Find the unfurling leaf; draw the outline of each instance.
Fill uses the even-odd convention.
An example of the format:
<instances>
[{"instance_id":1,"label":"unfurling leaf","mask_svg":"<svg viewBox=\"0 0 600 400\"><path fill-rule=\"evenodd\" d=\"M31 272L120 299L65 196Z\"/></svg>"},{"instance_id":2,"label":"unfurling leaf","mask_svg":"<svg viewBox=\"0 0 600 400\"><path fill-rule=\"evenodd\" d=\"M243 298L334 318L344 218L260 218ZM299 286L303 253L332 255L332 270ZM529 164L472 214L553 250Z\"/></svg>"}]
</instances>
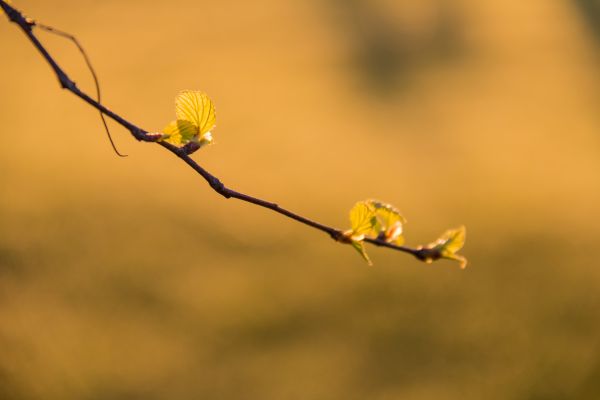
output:
<instances>
[{"instance_id":1,"label":"unfurling leaf","mask_svg":"<svg viewBox=\"0 0 600 400\"><path fill-rule=\"evenodd\" d=\"M361 241L352 240L351 244L355 250L356 249L363 258L367 263L369 266L373 266L373 264L368 255L364 246L364 243Z\"/></svg>"},{"instance_id":2,"label":"unfurling leaf","mask_svg":"<svg viewBox=\"0 0 600 400\"><path fill-rule=\"evenodd\" d=\"M440 238L424 247L424 249L429 250L429 254L425 259L426 262L431 262L438 259L443 258L458 261L462 270L467 266L467 260L463 255L456 254L464 245L466 237L466 229L463 225L461 227L447 230Z\"/></svg>"},{"instance_id":3,"label":"unfurling leaf","mask_svg":"<svg viewBox=\"0 0 600 400\"><path fill-rule=\"evenodd\" d=\"M377 221L373 231L375 238L381 239L389 243L393 243L397 245L401 245L404 243L403 230L403 226L406 222L406 220L394 206L384 203L383 202L371 199L366 201L374 210L376 215Z\"/></svg>"},{"instance_id":4,"label":"unfurling leaf","mask_svg":"<svg viewBox=\"0 0 600 400\"><path fill-rule=\"evenodd\" d=\"M373 265L364 247L363 241L366 236L372 232L377 222L374 208L367 202L362 201L355 204L351 210L349 216L350 217L351 229L344 232L340 241L350 244L354 247L370 266Z\"/></svg>"},{"instance_id":5,"label":"unfurling leaf","mask_svg":"<svg viewBox=\"0 0 600 400\"><path fill-rule=\"evenodd\" d=\"M356 203L350 212L351 229L343 233L342 241L352 245L370 265L373 265L365 250L363 240L367 237L374 239L379 239L389 243L393 243L400 246L403 242L402 232L405 219L396 208L380 201L370 199Z\"/></svg>"},{"instance_id":6,"label":"unfurling leaf","mask_svg":"<svg viewBox=\"0 0 600 400\"><path fill-rule=\"evenodd\" d=\"M356 203L350 212L350 217L352 236L360 240L364 239L365 235L370 234L377 223L377 220L374 208L367 202L363 201Z\"/></svg>"},{"instance_id":7,"label":"unfurling leaf","mask_svg":"<svg viewBox=\"0 0 600 400\"><path fill-rule=\"evenodd\" d=\"M170 144L181 145L186 144L192 140L194 136L198 134L197 126L190 122L186 120L177 120L169 123L163 130L163 134L166 135L165 141L172 143Z\"/></svg>"},{"instance_id":8,"label":"unfurling leaf","mask_svg":"<svg viewBox=\"0 0 600 400\"><path fill-rule=\"evenodd\" d=\"M465 245L466 230L464 226L454 229L447 230L440 238L430 244L413 249L402 246L404 242L403 229L406 220L395 206L373 199L369 199L356 203L350 212L351 229L345 231L337 237L338 241L351 245L365 260L368 264L373 265L364 247L365 238L372 243L380 246L384 245L404 251L409 252L419 259L428 263L443 258L458 261L462 270L467 266L467 259L463 256L456 253Z\"/></svg>"},{"instance_id":9,"label":"unfurling leaf","mask_svg":"<svg viewBox=\"0 0 600 400\"><path fill-rule=\"evenodd\" d=\"M176 100L176 113L177 119L189 121L198 127L199 127L200 136L208 132L214 127L216 120L214 105L208 96L204 92L186 90L180 93Z\"/></svg>"},{"instance_id":10,"label":"unfurling leaf","mask_svg":"<svg viewBox=\"0 0 600 400\"><path fill-rule=\"evenodd\" d=\"M214 128L216 120L215 108L213 103L207 95L203 92L186 90L180 93L176 99L176 112L177 120L170 123L163 129L163 140L175 145L184 145L190 142L197 143L200 147L213 142L211 131Z\"/></svg>"}]
</instances>

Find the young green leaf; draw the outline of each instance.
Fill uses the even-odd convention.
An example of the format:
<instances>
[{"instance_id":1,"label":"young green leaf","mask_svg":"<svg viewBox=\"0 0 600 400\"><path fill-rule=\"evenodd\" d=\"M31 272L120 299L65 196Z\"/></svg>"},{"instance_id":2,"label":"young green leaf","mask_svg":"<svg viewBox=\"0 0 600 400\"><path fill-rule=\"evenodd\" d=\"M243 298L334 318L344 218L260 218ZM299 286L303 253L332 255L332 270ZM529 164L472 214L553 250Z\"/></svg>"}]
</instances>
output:
<instances>
[{"instance_id":1,"label":"young green leaf","mask_svg":"<svg viewBox=\"0 0 600 400\"><path fill-rule=\"evenodd\" d=\"M186 90L180 93L176 100L176 113L177 119L190 121L199 128L199 134L202 135L210 131L214 126L216 122L215 108L213 103L208 96L204 92Z\"/></svg>"},{"instance_id":2,"label":"young green leaf","mask_svg":"<svg viewBox=\"0 0 600 400\"><path fill-rule=\"evenodd\" d=\"M163 130L163 134L167 136L165 140L172 144L179 145L183 145L189 142L198 134L198 130L196 126L190 122L186 120L177 120L175 121L171 121Z\"/></svg>"},{"instance_id":3,"label":"young green leaf","mask_svg":"<svg viewBox=\"0 0 600 400\"><path fill-rule=\"evenodd\" d=\"M350 212L350 217L352 237L362 241L367 234L371 233L377 222L377 220L374 208L367 202L362 201L357 203L356 203Z\"/></svg>"},{"instance_id":4,"label":"young green leaf","mask_svg":"<svg viewBox=\"0 0 600 400\"><path fill-rule=\"evenodd\" d=\"M424 261L431 262L437 259L442 258L458 261L462 270L467 266L467 260L463 255L456 254L464 245L466 237L466 228L462 226L458 228L447 230L440 238L424 247L426 249L431 251L431 256Z\"/></svg>"},{"instance_id":5,"label":"young green leaf","mask_svg":"<svg viewBox=\"0 0 600 400\"><path fill-rule=\"evenodd\" d=\"M363 241L366 235L370 234L377 222L375 211L371 205L364 201L362 201L355 204L351 210L349 215L351 224L351 229L344 232L340 242L351 244L371 267L372 263L364 247Z\"/></svg>"},{"instance_id":6,"label":"young green leaf","mask_svg":"<svg viewBox=\"0 0 600 400\"><path fill-rule=\"evenodd\" d=\"M397 245L401 245L404 243L403 230L403 226L406 222L406 220L395 207L377 200L370 199L366 202L374 209L377 221L373 231L375 237L383 240L389 243L393 243Z\"/></svg>"},{"instance_id":7,"label":"young green leaf","mask_svg":"<svg viewBox=\"0 0 600 400\"><path fill-rule=\"evenodd\" d=\"M212 135L210 131L214 128L216 120L215 108L213 103L207 95L203 92L187 90L180 93L176 99L176 112L177 120L170 123L163 129L163 140L176 145L184 145L190 142L195 142L201 146L212 143Z\"/></svg>"},{"instance_id":8,"label":"young green leaf","mask_svg":"<svg viewBox=\"0 0 600 400\"><path fill-rule=\"evenodd\" d=\"M373 264L368 255L364 246L364 243L361 241L352 240L351 244L355 250L356 249L369 266L373 266Z\"/></svg>"}]
</instances>

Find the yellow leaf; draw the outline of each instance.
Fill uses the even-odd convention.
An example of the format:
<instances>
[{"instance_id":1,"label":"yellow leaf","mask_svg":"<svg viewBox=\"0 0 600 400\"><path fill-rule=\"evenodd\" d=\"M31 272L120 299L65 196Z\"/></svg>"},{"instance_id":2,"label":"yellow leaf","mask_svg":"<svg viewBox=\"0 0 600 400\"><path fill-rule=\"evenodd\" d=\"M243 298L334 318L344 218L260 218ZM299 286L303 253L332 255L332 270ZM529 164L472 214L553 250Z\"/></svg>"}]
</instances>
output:
<instances>
[{"instance_id":1,"label":"yellow leaf","mask_svg":"<svg viewBox=\"0 0 600 400\"><path fill-rule=\"evenodd\" d=\"M441 249L443 253L453 254L459 251L464 245L466 237L466 228L463 226L455 229L450 229L445 232L435 243L434 241L435 246Z\"/></svg>"},{"instance_id":2,"label":"yellow leaf","mask_svg":"<svg viewBox=\"0 0 600 400\"><path fill-rule=\"evenodd\" d=\"M351 244L355 250L356 249L363 258L367 263L369 266L373 266L373 264L368 255L365 249L364 245L362 241L356 241L352 240Z\"/></svg>"},{"instance_id":3,"label":"yellow leaf","mask_svg":"<svg viewBox=\"0 0 600 400\"><path fill-rule=\"evenodd\" d=\"M374 209L365 201L361 201L356 203L350 211L349 215L351 224L351 229L344 232L338 240L343 243L350 244L370 266L373 265L364 247L363 241L366 235L371 233L376 223L376 218Z\"/></svg>"},{"instance_id":4,"label":"yellow leaf","mask_svg":"<svg viewBox=\"0 0 600 400\"><path fill-rule=\"evenodd\" d=\"M433 251L435 256L434 259L443 258L458 261L463 270L467 264L467 260L463 255L456 254L464 245L466 237L466 228L462 226L458 228L447 230L441 237L434 242L424 247Z\"/></svg>"},{"instance_id":5,"label":"yellow leaf","mask_svg":"<svg viewBox=\"0 0 600 400\"><path fill-rule=\"evenodd\" d=\"M404 243L404 239L402 235L403 231L403 226L406 222L406 220L395 207L389 204L379 201L371 199L366 201L374 209L377 221L373 231L375 237L384 239L388 243L392 242L398 245L402 245Z\"/></svg>"},{"instance_id":6,"label":"yellow leaf","mask_svg":"<svg viewBox=\"0 0 600 400\"><path fill-rule=\"evenodd\" d=\"M186 90L180 93L176 99L176 115L178 120L186 120L197 126L199 129L199 136L201 137L215 127L216 119L215 108L213 103L209 97L203 92Z\"/></svg>"},{"instance_id":7,"label":"yellow leaf","mask_svg":"<svg viewBox=\"0 0 600 400\"><path fill-rule=\"evenodd\" d=\"M452 260L458 261L461 269L465 269L468 263L468 260L464 256L456 254L451 254L453 255L449 255L442 257L444 258Z\"/></svg>"},{"instance_id":8,"label":"yellow leaf","mask_svg":"<svg viewBox=\"0 0 600 400\"><path fill-rule=\"evenodd\" d=\"M162 131L165 136L168 136L163 140L175 145L183 145L189 142L198 136L199 132L198 127L192 123L186 120L176 120L168 124Z\"/></svg>"},{"instance_id":9,"label":"yellow leaf","mask_svg":"<svg viewBox=\"0 0 600 400\"><path fill-rule=\"evenodd\" d=\"M350 212L350 218L352 233L353 237L358 240L362 240L365 236L371 232L377 221L374 209L366 202L362 201L357 203L356 203Z\"/></svg>"}]
</instances>

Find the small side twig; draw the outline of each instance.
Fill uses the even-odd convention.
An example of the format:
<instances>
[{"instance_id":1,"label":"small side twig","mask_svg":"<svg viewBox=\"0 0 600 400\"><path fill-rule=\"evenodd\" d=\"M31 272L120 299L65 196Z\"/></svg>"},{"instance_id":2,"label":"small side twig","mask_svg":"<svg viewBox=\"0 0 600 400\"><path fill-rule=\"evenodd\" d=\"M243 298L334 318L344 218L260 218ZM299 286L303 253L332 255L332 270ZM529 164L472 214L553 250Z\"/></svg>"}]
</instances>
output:
<instances>
[{"instance_id":1,"label":"small side twig","mask_svg":"<svg viewBox=\"0 0 600 400\"><path fill-rule=\"evenodd\" d=\"M92 76L95 85L96 93L96 99L98 103L101 103L101 92L98 78L94 68L93 67L91 61L82 45L80 43L75 36L68 33L47 25L45 25L34 20L33 23L36 27L56 35L66 38L74 43L77 48L83 57L86 64ZM111 146L116 154L121 157L126 157L128 156L119 152L113 140L105 118L103 113L100 110L99 114Z\"/></svg>"}]
</instances>

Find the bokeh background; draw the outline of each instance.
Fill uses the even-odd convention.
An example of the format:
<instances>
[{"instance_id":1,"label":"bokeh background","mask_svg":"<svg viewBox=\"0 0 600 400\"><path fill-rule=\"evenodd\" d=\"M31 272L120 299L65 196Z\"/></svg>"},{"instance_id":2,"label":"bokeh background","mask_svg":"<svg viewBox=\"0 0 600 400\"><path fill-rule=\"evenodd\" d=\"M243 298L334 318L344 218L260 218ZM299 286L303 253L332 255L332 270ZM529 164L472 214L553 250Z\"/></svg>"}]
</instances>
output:
<instances>
[{"instance_id":1,"label":"bokeh background","mask_svg":"<svg viewBox=\"0 0 600 400\"><path fill-rule=\"evenodd\" d=\"M147 130L159 130L174 117L173 99L182 88L208 91L217 106L216 144L193 157L230 187L276 202L299 213L340 228L348 227L347 213L355 201L373 197L395 204L407 216L406 237L411 246L429 242L450 226L467 225L466 271L445 260L429 266L398 252L369 248L376 267L369 268L350 247L336 244L325 235L266 210L218 196L184 164L155 145L138 143L111 121L114 139L128 158L120 159L111 152L96 111L59 87L50 69L16 26L0 20L0 388L1 399L589 399L600 398L600 206L600 3L594 0L514 1L445 0L173 1L14 1L15 5L42 22L76 34L87 49L100 77L106 105ZM76 49L64 40L40 32L42 40L81 87L93 93L92 82Z\"/></svg>"}]
</instances>

